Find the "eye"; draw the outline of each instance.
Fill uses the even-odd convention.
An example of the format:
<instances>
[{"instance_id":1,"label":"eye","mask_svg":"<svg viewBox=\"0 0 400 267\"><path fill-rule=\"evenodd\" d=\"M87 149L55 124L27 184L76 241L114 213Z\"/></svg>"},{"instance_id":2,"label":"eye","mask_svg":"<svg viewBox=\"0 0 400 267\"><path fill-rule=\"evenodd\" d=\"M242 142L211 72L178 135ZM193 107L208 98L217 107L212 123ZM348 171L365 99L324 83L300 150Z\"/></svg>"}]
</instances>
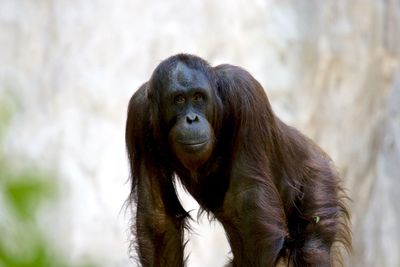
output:
<instances>
[{"instance_id":1,"label":"eye","mask_svg":"<svg viewBox=\"0 0 400 267\"><path fill-rule=\"evenodd\" d=\"M195 95L194 93L193 100L193 101L200 102L198 101L202 101L204 100L204 96L200 93L196 93Z\"/></svg>"},{"instance_id":2,"label":"eye","mask_svg":"<svg viewBox=\"0 0 400 267\"><path fill-rule=\"evenodd\" d=\"M178 95L174 98L174 102L177 104L184 104L186 100L184 96L182 95Z\"/></svg>"}]
</instances>

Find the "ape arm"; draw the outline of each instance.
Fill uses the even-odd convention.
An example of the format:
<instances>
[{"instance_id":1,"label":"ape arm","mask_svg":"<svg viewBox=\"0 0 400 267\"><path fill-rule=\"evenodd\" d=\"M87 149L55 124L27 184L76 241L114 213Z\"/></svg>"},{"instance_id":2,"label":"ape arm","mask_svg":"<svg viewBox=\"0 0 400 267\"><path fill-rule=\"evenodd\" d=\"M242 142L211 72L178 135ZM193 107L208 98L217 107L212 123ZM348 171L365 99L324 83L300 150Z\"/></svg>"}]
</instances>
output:
<instances>
[{"instance_id":1,"label":"ape arm","mask_svg":"<svg viewBox=\"0 0 400 267\"><path fill-rule=\"evenodd\" d=\"M173 184L166 185L162 190L159 181L159 177L149 176L142 174L138 182L137 188L138 198L136 220L136 230L140 261L145 266L168 266L175 267L184 266L184 244L183 239L184 217L170 216L168 209L165 203L164 190L168 190L174 192Z\"/></svg>"},{"instance_id":2,"label":"ape arm","mask_svg":"<svg viewBox=\"0 0 400 267\"><path fill-rule=\"evenodd\" d=\"M222 212L215 215L221 221L226 231L232 250L233 255L232 266L275 266L280 258L280 254L288 234L287 221L282 200L272 178L274 173L270 163L278 164L278 160L274 158L276 135L272 118L272 112L263 89L259 83L247 72L240 68L229 65L220 65L215 68L218 78L218 89L224 104L224 119L222 135L228 135L219 139L230 141L226 146L230 148L232 165L228 168L230 172L229 177L230 184L226 193Z\"/></svg>"},{"instance_id":3,"label":"ape arm","mask_svg":"<svg viewBox=\"0 0 400 267\"><path fill-rule=\"evenodd\" d=\"M226 196L223 208L223 213L217 213L216 217L220 220L224 227L232 249L233 259L230 266L275 266L279 258L285 239L288 234L285 217L280 198L274 184L258 184L244 176L232 177L232 182Z\"/></svg>"},{"instance_id":4,"label":"ape arm","mask_svg":"<svg viewBox=\"0 0 400 267\"><path fill-rule=\"evenodd\" d=\"M174 189L172 172L168 171L165 164L163 162L161 152L153 136L153 130L150 122L149 113L149 106L146 89L147 84L143 84L133 96L129 103L126 130L126 141L131 172L131 180L132 184L129 201L137 203L136 224L136 228L134 232L137 238L139 259L143 266L152 266L156 267L163 266L179 267L184 265L183 246L183 236L182 234L187 214L179 202Z\"/></svg>"}]
</instances>

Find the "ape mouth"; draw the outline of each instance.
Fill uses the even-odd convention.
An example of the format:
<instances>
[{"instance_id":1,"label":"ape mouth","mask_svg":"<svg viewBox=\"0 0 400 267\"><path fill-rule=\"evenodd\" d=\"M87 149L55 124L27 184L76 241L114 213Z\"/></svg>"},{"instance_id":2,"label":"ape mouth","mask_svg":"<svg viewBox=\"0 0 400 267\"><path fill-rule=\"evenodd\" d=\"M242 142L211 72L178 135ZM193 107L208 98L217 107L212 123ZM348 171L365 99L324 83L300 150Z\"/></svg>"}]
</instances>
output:
<instances>
[{"instance_id":1,"label":"ape mouth","mask_svg":"<svg viewBox=\"0 0 400 267\"><path fill-rule=\"evenodd\" d=\"M200 149L206 145L207 145L209 141L207 138L206 140L196 141L198 140L190 141L179 141L180 144L184 147L191 150L195 150Z\"/></svg>"},{"instance_id":2,"label":"ape mouth","mask_svg":"<svg viewBox=\"0 0 400 267\"><path fill-rule=\"evenodd\" d=\"M207 143L208 143L209 140L207 139L208 140L196 141L198 140L194 141L179 141L179 143L185 146L201 146Z\"/></svg>"}]
</instances>

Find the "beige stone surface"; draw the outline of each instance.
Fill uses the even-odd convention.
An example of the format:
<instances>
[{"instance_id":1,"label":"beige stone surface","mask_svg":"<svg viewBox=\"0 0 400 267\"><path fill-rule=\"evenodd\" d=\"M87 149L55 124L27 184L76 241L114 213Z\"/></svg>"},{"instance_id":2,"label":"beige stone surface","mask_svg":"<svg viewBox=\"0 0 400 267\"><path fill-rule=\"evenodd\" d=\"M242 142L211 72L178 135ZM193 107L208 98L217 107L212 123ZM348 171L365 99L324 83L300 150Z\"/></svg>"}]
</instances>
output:
<instances>
[{"instance_id":1,"label":"beige stone surface","mask_svg":"<svg viewBox=\"0 0 400 267\"><path fill-rule=\"evenodd\" d=\"M73 262L88 258L96 259L104 266L135 266L127 257L127 233L128 217L120 211L128 192L128 174L124 143L124 125L126 106L130 96L140 84L148 79L154 67L164 58L178 52L195 53L214 64L231 63L246 68L263 84L277 114L285 121L299 128L323 147L336 162L352 198L354 252L346 266L400 266L400 192L400 2L395 0L333 0L321 1L273 0L203 1L75 0L0 0L0 95L11 95L18 102L15 116L7 132L5 148L11 160L18 164L30 162L55 171L64 190L56 209L45 211L42 217L43 227L61 252ZM205 219L188 245L192 255L188 266L222 266L229 254L222 230L216 226L209 227ZM185 207L190 209L197 205L184 195Z\"/></svg>"}]
</instances>

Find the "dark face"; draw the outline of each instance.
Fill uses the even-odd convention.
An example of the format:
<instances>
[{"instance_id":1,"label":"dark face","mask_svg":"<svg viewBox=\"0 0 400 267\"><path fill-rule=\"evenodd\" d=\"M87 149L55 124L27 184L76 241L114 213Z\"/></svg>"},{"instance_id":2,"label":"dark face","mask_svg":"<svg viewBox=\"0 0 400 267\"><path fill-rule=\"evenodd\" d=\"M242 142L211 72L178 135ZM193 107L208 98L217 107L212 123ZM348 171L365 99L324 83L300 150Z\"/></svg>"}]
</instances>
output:
<instances>
[{"instance_id":1,"label":"dark face","mask_svg":"<svg viewBox=\"0 0 400 267\"><path fill-rule=\"evenodd\" d=\"M178 63L170 73L167 84L162 88L161 95L161 107L163 120L169 128L168 140L170 148L181 163L188 169L194 171L204 163L210 156L212 152L214 141L214 133L208 119L211 118L213 98L212 89L210 84L205 74L198 70L189 68L182 63Z\"/></svg>"}]
</instances>

